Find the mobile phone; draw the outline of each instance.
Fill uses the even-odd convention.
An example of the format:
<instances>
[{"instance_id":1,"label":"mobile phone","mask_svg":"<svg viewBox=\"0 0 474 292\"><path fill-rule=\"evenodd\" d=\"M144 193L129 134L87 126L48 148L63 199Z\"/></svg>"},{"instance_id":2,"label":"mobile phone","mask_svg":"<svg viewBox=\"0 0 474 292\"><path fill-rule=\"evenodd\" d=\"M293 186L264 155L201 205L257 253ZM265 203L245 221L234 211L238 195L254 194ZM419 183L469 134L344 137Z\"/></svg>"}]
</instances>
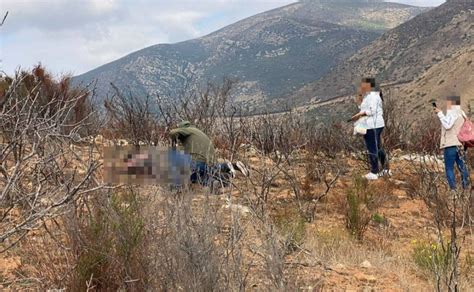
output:
<instances>
[{"instance_id":1,"label":"mobile phone","mask_svg":"<svg viewBox=\"0 0 474 292\"><path fill-rule=\"evenodd\" d=\"M437 106L436 102L433 102L432 105L434 108L437 108Z\"/></svg>"}]
</instances>

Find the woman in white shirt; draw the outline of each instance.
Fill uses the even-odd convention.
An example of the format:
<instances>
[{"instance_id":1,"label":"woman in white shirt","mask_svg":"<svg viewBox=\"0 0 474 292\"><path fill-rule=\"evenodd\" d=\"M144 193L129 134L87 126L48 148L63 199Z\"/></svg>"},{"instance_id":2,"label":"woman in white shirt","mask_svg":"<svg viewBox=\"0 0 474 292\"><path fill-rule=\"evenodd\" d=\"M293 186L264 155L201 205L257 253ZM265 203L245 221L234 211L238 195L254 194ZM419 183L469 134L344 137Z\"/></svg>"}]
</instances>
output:
<instances>
[{"instance_id":1,"label":"woman in white shirt","mask_svg":"<svg viewBox=\"0 0 474 292\"><path fill-rule=\"evenodd\" d=\"M351 118L354 122L364 117L366 121L364 121L367 132L364 136L365 143L368 151L370 166L370 172L365 177L369 180L376 180L380 176L386 175L390 174L387 163L386 154L382 146L381 135L385 126L383 115L383 101L380 92L375 89L375 78L364 78L361 83L360 88L363 98L360 108L360 112Z\"/></svg>"}]
</instances>

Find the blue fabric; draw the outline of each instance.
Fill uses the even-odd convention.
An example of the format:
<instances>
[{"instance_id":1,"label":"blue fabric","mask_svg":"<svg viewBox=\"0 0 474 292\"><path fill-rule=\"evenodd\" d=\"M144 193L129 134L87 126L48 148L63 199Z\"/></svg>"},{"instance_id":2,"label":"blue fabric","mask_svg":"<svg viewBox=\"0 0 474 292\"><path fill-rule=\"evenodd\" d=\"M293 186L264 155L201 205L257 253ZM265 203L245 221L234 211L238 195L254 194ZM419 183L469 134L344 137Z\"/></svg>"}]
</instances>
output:
<instances>
[{"instance_id":1,"label":"blue fabric","mask_svg":"<svg viewBox=\"0 0 474 292\"><path fill-rule=\"evenodd\" d=\"M366 134L364 136L365 143L367 148L371 172L375 174L379 173L380 169L379 162L384 169L386 166L386 154L382 146L381 139L381 135L384 128L371 129L368 129Z\"/></svg>"},{"instance_id":2,"label":"blue fabric","mask_svg":"<svg viewBox=\"0 0 474 292\"><path fill-rule=\"evenodd\" d=\"M183 174L188 173L191 166L191 159L190 155L184 153L176 150L172 149L168 151L168 177L171 183L176 186L179 186L187 182L183 180Z\"/></svg>"},{"instance_id":3,"label":"blue fabric","mask_svg":"<svg viewBox=\"0 0 474 292\"><path fill-rule=\"evenodd\" d=\"M464 163L462 155L460 153L460 149L455 146L451 146L453 147L448 147L444 149L445 170L447 179L450 189L456 190L456 180L454 166L456 164L461 174L463 188L466 189L469 183L469 174L466 166Z\"/></svg>"}]
</instances>

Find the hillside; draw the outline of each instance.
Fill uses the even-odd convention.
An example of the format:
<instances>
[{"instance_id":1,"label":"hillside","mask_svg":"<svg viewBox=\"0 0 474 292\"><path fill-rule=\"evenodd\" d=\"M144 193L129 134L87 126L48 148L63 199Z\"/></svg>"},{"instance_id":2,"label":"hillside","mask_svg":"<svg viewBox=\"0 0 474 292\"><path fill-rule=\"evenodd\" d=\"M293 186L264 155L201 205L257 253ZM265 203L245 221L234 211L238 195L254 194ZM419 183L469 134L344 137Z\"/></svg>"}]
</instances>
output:
<instances>
[{"instance_id":1,"label":"hillside","mask_svg":"<svg viewBox=\"0 0 474 292\"><path fill-rule=\"evenodd\" d=\"M175 147L169 147L169 129L165 122L133 102L105 108L110 119L105 120L90 109L88 96L82 91L70 86L67 76L57 80L39 65L31 73L24 72L2 82L7 97L0 111L0 215L0 290L5 291L370 291L472 291L474 286L474 188L459 189L455 193L447 186L443 160L438 154L439 125L426 122L415 127L387 127L384 141L392 174L369 182L362 176L369 171L363 139L352 134L352 124L345 123L318 128L311 119L292 113L241 118L229 116L217 118L211 112L219 112L206 104L221 104L222 96L209 95L204 101L198 100L197 110L189 109L189 118L212 139L219 162L232 162L249 170L233 172L219 165L210 165L208 175L202 174L201 184L191 184L189 175L192 170L180 164ZM469 74L464 65L469 58L462 54L448 61L453 74ZM440 83L438 66L433 66L422 79ZM463 160L473 169L474 153L468 151ZM175 116L176 109L166 108L163 116ZM178 101L177 109L187 106L187 101Z\"/></svg>"},{"instance_id":2,"label":"hillside","mask_svg":"<svg viewBox=\"0 0 474 292\"><path fill-rule=\"evenodd\" d=\"M472 92L473 84L468 77L472 76L472 66L471 61L474 56L473 49L474 17L472 13L474 1L453 0L418 16L413 19L386 33L342 63L321 79L303 88L293 95L293 100L297 103L313 100L324 100L354 93L354 84L362 76L374 76L384 84L403 84L404 91L403 95L416 102L422 97L431 95L435 93L443 94L443 91Z\"/></svg>"},{"instance_id":3,"label":"hillside","mask_svg":"<svg viewBox=\"0 0 474 292\"><path fill-rule=\"evenodd\" d=\"M224 28L204 37L175 44L160 44L146 48L74 78L75 83L88 83L93 80L98 79L98 92L103 95L109 91L111 81L121 89L129 89L140 94L158 94L172 96L180 94L189 83L193 84L210 80L220 80L224 77L232 77L241 81L237 94L241 100L258 101L262 99L285 95L321 77L342 60L348 58L355 52L375 39L384 31L408 20L427 9L379 1L347 0L330 1L320 0L306 0L251 17Z\"/></svg>"}]
</instances>

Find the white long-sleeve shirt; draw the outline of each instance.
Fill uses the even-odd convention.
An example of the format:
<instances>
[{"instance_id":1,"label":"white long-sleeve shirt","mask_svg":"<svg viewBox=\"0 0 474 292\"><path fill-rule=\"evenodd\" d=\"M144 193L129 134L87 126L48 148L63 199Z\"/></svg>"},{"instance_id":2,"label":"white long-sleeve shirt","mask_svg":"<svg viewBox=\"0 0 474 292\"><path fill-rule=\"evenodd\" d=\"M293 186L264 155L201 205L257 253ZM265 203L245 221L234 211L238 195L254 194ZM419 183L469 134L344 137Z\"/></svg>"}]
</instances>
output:
<instances>
[{"instance_id":1,"label":"white long-sleeve shirt","mask_svg":"<svg viewBox=\"0 0 474 292\"><path fill-rule=\"evenodd\" d=\"M453 127L456 121L459 117L462 117L463 113L461 107L459 106L452 106L451 109L447 110L446 115L442 112L438 112L438 116L444 129L449 130Z\"/></svg>"},{"instance_id":2,"label":"white long-sleeve shirt","mask_svg":"<svg viewBox=\"0 0 474 292\"><path fill-rule=\"evenodd\" d=\"M383 116L383 102L380 96L380 92L372 91L365 96L362 101L360 108L360 113L365 113L367 117L365 123L368 129L375 129L385 127L385 124Z\"/></svg>"},{"instance_id":3,"label":"white long-sleeve shirt","mask_svg":"<svg viewBox=\"0 0 474 292\"><path fill-rule=\"evenodd\" d=\"M443 112L439 112L438 116L442 125L441 134L440 148L443 149L449 147L456 146L460 146L463 144L459 140L457 136L462 127L464 120L465 115L460 106L452 106L452 108L448 110L445 115Z\"/></svg>"}]
</instances>

